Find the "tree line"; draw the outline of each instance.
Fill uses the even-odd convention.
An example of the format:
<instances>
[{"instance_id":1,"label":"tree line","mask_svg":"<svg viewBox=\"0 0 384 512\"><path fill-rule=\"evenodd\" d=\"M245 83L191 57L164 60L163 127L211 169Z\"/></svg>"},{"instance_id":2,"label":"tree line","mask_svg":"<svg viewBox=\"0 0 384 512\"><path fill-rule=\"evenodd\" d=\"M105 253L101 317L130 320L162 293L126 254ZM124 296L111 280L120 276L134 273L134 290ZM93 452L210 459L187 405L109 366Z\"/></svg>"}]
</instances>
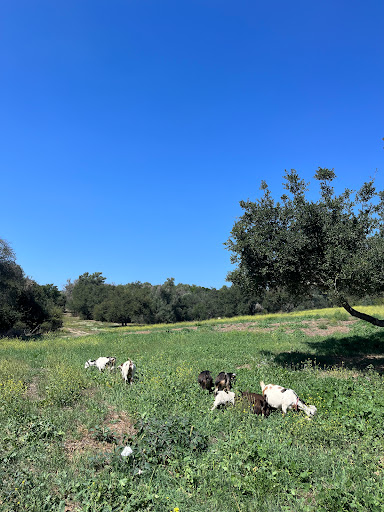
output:
<instances>
[{"instance_id":1,"label":"tree line","mask_svg":"<svg viewBox=\"0 0 384 512\"><path fill-rule=\"evenodd\" d=\"M236 284L218 289L186 284L175 284L174 278L168 278L163 284L155 285L148 283L135 282L122 285L108 284L101 272L81 274L74 282L69 280L62 291L52 284L40 285L25 275L21 267L16 263L14 252L5 240L0 240L0 336L28 336L56 330L62 327L64 311L83 318L126 325L132 323L148 324L206 320L212 318L251 315L263 312L291 311L298 308L307 308L324 307L329 305L325 297L318 294L298 304L292 302L286 292L281 289L271 290L263 294L250 293Z\"/></svg>"},{"instance_id":2,"label":"tree line","mask_svg":"<svg viewBox=\"0 0 384 512\"><path fill-rule=\"evenodd\" d=\"M121 285L105 284L106 278L99 272L91 274L85 273L73 282L69 281L64 290L67 307L72 313L86 319L120 323L124 325L131 323L139 323L152 324L202 320L221 317L231 317L241 315L253 315L264 311L273 312L284 310L289 311L299 306L289 302L287 295L280 290L271 291L263 296L245 292L239 285L225 286L219 289L183 284L175 284L174 278L168 278L164 283L159 285L137 282ZM302 304L302 307L323 307L327 305L325 298L319 295Z\"/></svg>"}]
</instances>

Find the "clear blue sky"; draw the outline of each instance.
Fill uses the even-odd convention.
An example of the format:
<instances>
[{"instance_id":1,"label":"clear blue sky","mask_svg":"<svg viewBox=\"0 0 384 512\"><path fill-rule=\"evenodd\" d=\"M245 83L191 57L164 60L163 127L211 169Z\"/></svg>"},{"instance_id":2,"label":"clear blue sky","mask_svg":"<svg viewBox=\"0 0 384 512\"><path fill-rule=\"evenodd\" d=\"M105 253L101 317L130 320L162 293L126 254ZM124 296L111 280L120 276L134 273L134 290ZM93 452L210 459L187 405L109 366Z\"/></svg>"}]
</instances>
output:
<instances>
[{"instance_id":1,"label":"clear blue sky","mask_svg":"<svg viewBox=\"0 0 384 512\"><path fill-rule=\"evenodd\" d=\"M68 279L74 280L83 272L102 272L109 283L148 282L158 284L173 276L177 282L220 288L231 266L229 253L224 247L236 218L242 214L238 201L258 198L261 179L266 180L275 196L281 195L283 170L294 168L309 182L318 166L334 168L338 177L336 189L357 188L378 170L376 184L384 190L384 30L384 4L382 0L313 2L206 0L14 0L2 3L0 18L0 133L1 213L0 237L8 240L26 274L41 284L53 283L61 289Z\"/></svg>"}]
</instances>

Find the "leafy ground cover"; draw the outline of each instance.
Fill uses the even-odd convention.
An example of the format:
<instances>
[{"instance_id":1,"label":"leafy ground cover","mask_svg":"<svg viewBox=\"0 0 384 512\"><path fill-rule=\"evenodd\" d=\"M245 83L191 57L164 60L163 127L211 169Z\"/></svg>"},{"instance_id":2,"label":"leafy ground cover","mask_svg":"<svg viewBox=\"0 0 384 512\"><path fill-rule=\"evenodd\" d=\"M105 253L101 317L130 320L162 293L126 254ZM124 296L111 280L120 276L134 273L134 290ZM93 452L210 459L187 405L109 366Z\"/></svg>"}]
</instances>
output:
<instances>
[{"instance_id":1,"label":"leafy ground cover","mask_svg":"<svg viewBox=\"0 0 384 512\"><path fill-rule=\"evenodd\" d=\"M382 426L384 411L383 367L384 330L353 320L339 309L288 314L213 320L196 324L125 327L83 324L70 318L62 333L29 341L1 340L0 348L0 510L5 511L178 511L182 512L219 511L379 511L383 510L384 440ZM251 414L248 407L238 400L235 407L210 412L214 397L197 386L197 373L207 369L216 374L223 370L237 372L236 390L260 391L259 380L294 388L307 403L316 405L319 414L310 421L301 413L290 412L284 417L277 411L265 419ZM138 364L134 386L124 386L120 374L112 372L99 373L96 368L84 369L84 361L102 355L114 355L119 363L130 357ZM133 456L120 457L125 445L132 447ZM384 310L376 310L374 314L384 317Z\"/></svg>"}]
</instances>

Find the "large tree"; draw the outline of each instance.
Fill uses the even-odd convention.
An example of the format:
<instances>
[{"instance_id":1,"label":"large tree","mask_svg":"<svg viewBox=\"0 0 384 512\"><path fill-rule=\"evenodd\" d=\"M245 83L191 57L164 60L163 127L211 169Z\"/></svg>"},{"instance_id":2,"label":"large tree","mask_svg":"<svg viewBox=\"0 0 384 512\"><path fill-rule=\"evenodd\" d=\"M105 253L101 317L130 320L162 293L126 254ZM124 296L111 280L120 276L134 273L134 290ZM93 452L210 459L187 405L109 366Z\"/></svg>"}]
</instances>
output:
<instances>
[{"instance_id":1,"label":"large tree","mask_svg":"<svg viewBox=\"0 0 384 512\"><path fill-rule=\"evenodd\" d=\"M254 201L240 201L244 213L235 223L226 245L231 252L231 262L237 264L236 269L228 274L228 280L258 294L271 290L286 289L294 299L301 300L315 293L323 293L336 305L344 307L350 314L380 327L384 327L384 321L362 313L351 307L350 302L368 295L380 295L384 290L384 193L376 190L373 179L363 184L358 191L346 190L338 196L331 185L336 176L333 170L319 168L314 177L320 184L319 197L317 201L306 198L308 184L303 181L295 170L286 172L284 186L287 191L278 201L274 200L266 183L262 182L262 196Z\"/></svg>"}]
</instances>

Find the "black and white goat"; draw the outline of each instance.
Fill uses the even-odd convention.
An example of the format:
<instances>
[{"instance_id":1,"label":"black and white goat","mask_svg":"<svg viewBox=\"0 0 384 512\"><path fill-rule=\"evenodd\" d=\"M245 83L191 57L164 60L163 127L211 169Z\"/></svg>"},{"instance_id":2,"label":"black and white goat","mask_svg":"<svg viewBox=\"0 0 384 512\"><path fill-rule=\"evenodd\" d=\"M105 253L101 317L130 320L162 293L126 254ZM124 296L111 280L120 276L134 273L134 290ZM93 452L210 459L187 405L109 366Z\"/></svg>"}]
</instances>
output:
<instances>
[{"instance_id":1,"label":"black and white goat","mask_svg":"<svg viewBox=\"0 0 384 512\"><path fill-rule=\"evenodd\" d=\"M99 370L100 372L104 371L107 367L111 370L113 370L116 362L116 358L114 357L99 357L98 359L94 360L88 360L85 364L84 368L88 368L92 366L96 366Z\"/></svg>"},{"instance_id":2,"label":"black and white goat","mask_svg":"<svg viewBox=\"0 0 384 512\"><path fill-rule=\"evenodd\" d=\"M236 374L234 373L220 372L218 376L216 377L215 382L215 395L217 395L219 391L225 391L229 392L231 389L236 379Z\"/></svg>"}]
</instances>

